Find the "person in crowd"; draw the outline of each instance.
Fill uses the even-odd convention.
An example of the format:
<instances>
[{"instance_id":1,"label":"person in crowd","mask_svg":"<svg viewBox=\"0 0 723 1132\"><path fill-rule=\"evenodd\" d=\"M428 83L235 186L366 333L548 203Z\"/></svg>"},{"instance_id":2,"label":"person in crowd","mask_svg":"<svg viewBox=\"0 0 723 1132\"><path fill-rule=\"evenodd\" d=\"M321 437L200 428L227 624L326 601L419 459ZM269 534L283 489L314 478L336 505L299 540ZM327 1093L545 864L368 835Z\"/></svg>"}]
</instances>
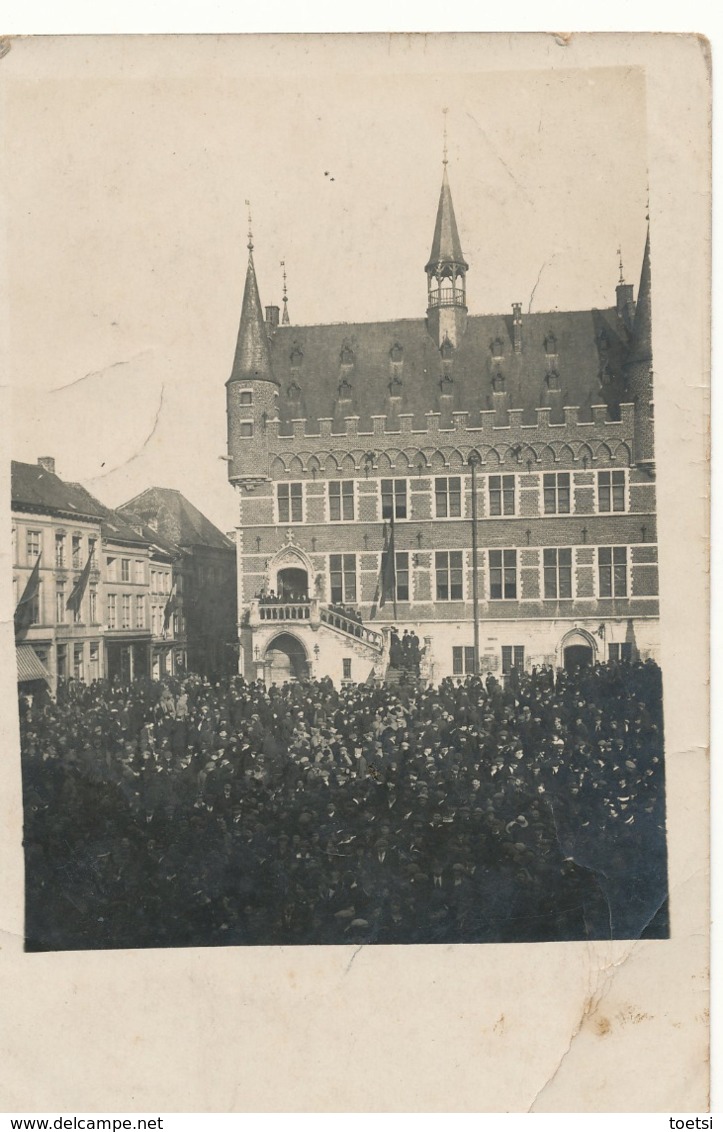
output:
<instances>
[{"instance_id":1,"label":"person in crowd","mask_svg":"<svg viewBox=\"0 0 723 1132\"><path fill-rule=\"evenodd\" d=\"M272 686L238 677L213 681L190 675L158 682L61 684L56 701L24 699L20 720L24 798L27 893L27 945L31 950L220 944L446 943L657 937L667 933L662 693L659 667L648 662L594 666L575 674L539 667L501 685L495 676L445 679L437 687L408 683L335 686L327 679ZM418 666L419 640L391 631L391 660Z\"/></svg>"}]
</instances>

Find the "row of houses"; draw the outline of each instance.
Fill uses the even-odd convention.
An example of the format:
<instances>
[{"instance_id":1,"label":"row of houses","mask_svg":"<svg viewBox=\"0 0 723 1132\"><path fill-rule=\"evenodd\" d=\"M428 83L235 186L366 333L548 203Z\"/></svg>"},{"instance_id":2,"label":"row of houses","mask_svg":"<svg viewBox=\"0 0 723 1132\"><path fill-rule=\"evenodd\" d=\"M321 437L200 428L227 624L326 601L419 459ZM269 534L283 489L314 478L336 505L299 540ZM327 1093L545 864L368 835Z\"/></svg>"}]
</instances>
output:
<instances>
[{"instance_id":1,"label":"row of houses","mask_svg":"<svg viewBox=\"0 0 723 1132\"><path fill-rule=\"evenodd\" d=\"M12 557L18 678L22 687L42 681L55 691L60 680L91 681L106 678L126 683L140 677L162 678L191 671L210 677L237 669L235 617L236 593L234 544L178 491L153 486L115 510L107 507L78 483L68 482L56 474L54 460L48 456L33 464L12 462Z\"/></svg>"}]
</instances>

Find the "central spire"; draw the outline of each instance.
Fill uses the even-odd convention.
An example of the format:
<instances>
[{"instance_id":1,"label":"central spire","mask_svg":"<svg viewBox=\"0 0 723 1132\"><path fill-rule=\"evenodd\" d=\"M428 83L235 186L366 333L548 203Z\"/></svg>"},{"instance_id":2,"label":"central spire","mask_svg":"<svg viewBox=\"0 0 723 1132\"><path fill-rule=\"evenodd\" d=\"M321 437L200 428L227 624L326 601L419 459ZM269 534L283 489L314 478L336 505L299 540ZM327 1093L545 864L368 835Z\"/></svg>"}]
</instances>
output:
<instances>
[{"instance_id":1,"label":"central spire","mask_svg":"<svg viewBox=\"0 0 723 1132\"><path fill-rule=\"evenodd\" d=\"M428 329L440 347L445 338L455 348L466 329L466 273L469 268L462 251L448 178L447 113L445 109L444 114L443 165L442 182L430 256L425 268L428 281L428 298L427 319Z\"/></svg>"}]
</instances>

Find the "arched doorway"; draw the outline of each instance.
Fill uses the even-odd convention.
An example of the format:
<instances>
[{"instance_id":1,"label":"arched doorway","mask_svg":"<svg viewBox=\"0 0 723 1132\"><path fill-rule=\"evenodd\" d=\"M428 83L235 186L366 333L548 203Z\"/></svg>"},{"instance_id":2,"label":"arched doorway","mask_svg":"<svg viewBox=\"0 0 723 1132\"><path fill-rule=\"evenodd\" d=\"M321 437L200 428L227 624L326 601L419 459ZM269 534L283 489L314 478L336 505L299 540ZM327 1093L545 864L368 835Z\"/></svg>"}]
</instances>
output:
<instances>
[{"instance_id":1,"label":"arched doorway","mask_svg":"<svg viewBox=\"0 0 723 1132\"><path fill-rule=\"evenodd\" d=\"M304 647L298 639L288 633L283 633L273 638L267 647L264 658L265 679L267 683L281 684L307 678L309 674L309 664Z\"/></svg>"},{"instance_id":2,"label":"arched doorway","mask_svg":"<svg viewBox=\"0 0 723 1132\"><path fill-rule=\"evenodd\" d=\"M573 671L590 666L593 662L593 655L592 648L588 645L576 644L565 646L564 653L564 666L567 671Z\"/></svg>"},{"instance_id":3,"label":"arched doorway","mask_svg":"<svg viewBox=\"0 0 723 1132\"><path fill-rule=\"evenodd\" d=\"M575 628L565 635L560 645L559 651L562 664L566 670L571 672L588 667L594 663L596 658L596 646L595 641L591 634L581 628Z\"/></svg>"},{"instance_id":4,"label":"arched doorway","mask_svg":"<svg viewBox=\"0 0 723 1132\"><path fill-rule=\"evenodd\" d=\"M277 572L277 596L284 601L299 601L308 599L308 574L306 570L298 567L285 567Z\"/></svg>"}]
</instances>

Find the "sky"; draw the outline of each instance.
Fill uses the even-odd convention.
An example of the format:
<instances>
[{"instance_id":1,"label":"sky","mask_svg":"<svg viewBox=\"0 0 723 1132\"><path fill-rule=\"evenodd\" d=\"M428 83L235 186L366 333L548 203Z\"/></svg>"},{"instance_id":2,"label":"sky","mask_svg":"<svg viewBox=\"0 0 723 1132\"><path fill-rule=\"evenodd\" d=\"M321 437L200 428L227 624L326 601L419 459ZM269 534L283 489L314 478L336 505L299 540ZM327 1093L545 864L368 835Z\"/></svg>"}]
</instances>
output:
<instances>
[{"instance_id":1,"label":"sky","mask_svg":"<svg viewBox=\"0 0 723 1132\"><path fill-rule=\"evenodd\" d=\"M53 454L59 475L80 482L113 507L152 485L178 488L224 531L235 526L236 507L225 464L225 387L233 356L246 268L249 199L261 303L281 303L281 263L287 263L290 320L299 324L425 317L425 265L430 250L442 171L442 109L447 106L449 175L468 275L468 303L471 314L508 312L516 300L527 310L576 309L614 305L620 245L626 278L637 285L645 237L647 188L644 72L634 67L571 69L521 66L516 54L424 51L417 36L406 48L286 42L187 42L173 54L146 42L122 40L104 53L95 40L48 48L52 58L23 67L21 60L5 85L6 195L10 379L13 393L12 456L25 461Z\"/></svg>"}]
</instances>

